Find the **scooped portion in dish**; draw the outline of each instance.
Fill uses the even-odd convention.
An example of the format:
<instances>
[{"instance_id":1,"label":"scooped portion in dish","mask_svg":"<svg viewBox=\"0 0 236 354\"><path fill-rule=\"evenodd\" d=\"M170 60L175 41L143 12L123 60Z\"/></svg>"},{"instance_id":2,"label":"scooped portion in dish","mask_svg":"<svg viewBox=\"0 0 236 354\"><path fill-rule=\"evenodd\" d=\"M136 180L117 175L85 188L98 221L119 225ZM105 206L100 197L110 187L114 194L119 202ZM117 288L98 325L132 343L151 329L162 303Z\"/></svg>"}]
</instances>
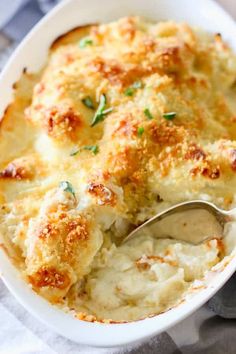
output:
<instances>
[{"instance_id":1,"label":"scooped portion in dish","mask_svg":"<svg viewBox=\"0 0 236 354\"><path fill-rule=\"evenodd\" d=\"M15 98L2 117L0 132L0 233L5 248L32 289L55 305L73 312L78 318L93 321L130 321L160 313L180 303L199 281L204 282L209 272L234 254L234 234L224 231L223 235L213 235L211 240L195 246L179 240L158 239L148 234L121 246L115 246L134 228L157 213L178 202L194 199L209 200L226 209L235 207L236 173L236 57L219 34L207 34L186 24L169 21L156 23L137 17L127 17L112 23L80 27L59 38L52 45L46 65L40 73L25 73L15 86Z\"/></svg>"},{"instance_id":2,"label":"scooped portion in dish","mask_svg":"<svg viewBox=\"0 0 236 354\"><path fill-rule=\"evenodd\" d=\"M129 243L117 248L113 245L109 250L105 249L99 253L98 257L86 279L86 283L77 288L77 297L73 293L72 304L75 300L76 306L83 313L93 313L99 318L112 319L118 321L128 321L146 317L152 314L159 313L171 308L177 304L196 279L202 279L206 271L208 271L222 259L224 248L223 242L217 238L197 246L187 244L168 239L157 239L145 235L139 239L130 241Z\"/></svg>"}]
</instances>

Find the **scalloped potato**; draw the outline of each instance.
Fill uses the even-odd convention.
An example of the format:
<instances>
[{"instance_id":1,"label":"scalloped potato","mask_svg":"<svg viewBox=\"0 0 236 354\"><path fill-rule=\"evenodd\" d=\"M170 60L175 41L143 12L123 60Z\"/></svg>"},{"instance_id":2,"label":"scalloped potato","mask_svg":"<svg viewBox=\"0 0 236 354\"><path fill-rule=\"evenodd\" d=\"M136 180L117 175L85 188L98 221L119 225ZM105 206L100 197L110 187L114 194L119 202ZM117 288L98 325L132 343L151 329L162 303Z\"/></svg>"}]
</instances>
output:
<instances>
[{"instance_id":1,"label":"scalloped potato","mask_svg":"<svg viewBox=\"0 0 236 354\"><path fill-rule=\"evenodd\" d=\"M35 291L53 303L75 310L80 319L125 321L134 320L164 311L180 302L196 281L203 279L209 271L231 253L234 243L232 237L221 240L222 235L212 235L212 241L197 246L184 244L180 241L158 240L148 235L119 247L115 246L130 230L158 212L175 203L196 198L209 200L226 209L235 206L236 174L236 57L219 34L211 35L182 23L166 22L154 23L138 17L127 17L112 23L77 28L55 41L50 50L48 61L40 73L24 73L15 87L15 98L2 117L0 131L0 232L12 256L18 258L18 265L23 275Z\"/></svg>"}]
</instances>

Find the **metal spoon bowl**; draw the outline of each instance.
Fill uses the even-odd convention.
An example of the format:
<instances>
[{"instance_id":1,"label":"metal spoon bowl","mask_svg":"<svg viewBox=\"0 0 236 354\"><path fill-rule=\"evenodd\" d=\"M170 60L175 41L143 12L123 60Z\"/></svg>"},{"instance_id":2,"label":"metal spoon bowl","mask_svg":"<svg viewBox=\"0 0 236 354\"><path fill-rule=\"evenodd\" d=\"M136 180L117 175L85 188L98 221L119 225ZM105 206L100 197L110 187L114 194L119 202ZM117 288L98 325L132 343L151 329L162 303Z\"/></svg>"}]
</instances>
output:
<instances>
[{"instance_id":1,"label":"metal spoon bowl","mask_svg":"<svg viewBox=\"0 0 236 354\"><path fill-rule=\"evenodd\" d=\"M164 211L159 213L145 222L134 230L126 237L123 239L122 244L142 235L147 234L157 238L168 238L178 240L192 244L197 245L207 240L214 238L223 238L224 225L232 219L233 215L236 211L235 209L228 211L222 210L210 202L199 200L192 200L194 201L183 202L171 207Z\"/></svg>"}]
</instances>

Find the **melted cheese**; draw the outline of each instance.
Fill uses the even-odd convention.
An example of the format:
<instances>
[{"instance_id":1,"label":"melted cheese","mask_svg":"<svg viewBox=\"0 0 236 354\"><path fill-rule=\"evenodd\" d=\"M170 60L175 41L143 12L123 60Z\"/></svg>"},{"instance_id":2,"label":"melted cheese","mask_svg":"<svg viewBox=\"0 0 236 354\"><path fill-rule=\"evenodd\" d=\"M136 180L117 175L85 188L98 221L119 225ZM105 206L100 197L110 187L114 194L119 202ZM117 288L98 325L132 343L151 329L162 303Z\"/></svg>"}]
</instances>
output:
<instances>
[{"instance_id":1,"label":"melted cheese","mask_svg":"<svg viewBox=\"0 0 236 354\"><path fill-rule=\"evenodd\" d=\"M95 258L111 247L114 237L123 237L131 228L174 203L195 198L211 200L226 209L235 206L236 170L236 131L235 98L236 58L219 35L212 36L183 24L171 22L152 23L137 17L128 17L112 23L75 29L56 41L51 48L47 64L39 74L24 73L21 79L15 86L15 99L3 116L0 129L0 231L9 248L21 256L21 270L36 291L54 303L61 302L72 293L74 288L87 281L87 288L91 295L89 310L94 315L109 316L109 312L103 314L92 303L95 298L102 300L98 291L105 291L101 285L93 288L89 274L94 267ZM115 279L124 276L108 267L97 271L105 278L110 274ZM92 126L95 113L105 94L104 114L97 115L99 123ZM144 310L137 310L143 306L140 302L130 319L135 319L151 313ZM166 266L174 278L184 279L181 267L173 271ZM213 240L212 260L206 270L219 260ZM63 181L69 182L73 189L62 190L59 184ZM151 307L150 311L155 313L166 308L162 307ZM196 271L191 279L202 277L204 273ZM181 281L181 292L185 290L186 280ZM199 251L200 258L205 246L200 246ZM194 265L198 255L191 257ZM89 98L91 108L84 102ZM173 301L179 297L178 290Z\"/></svg>"}]
</instances>

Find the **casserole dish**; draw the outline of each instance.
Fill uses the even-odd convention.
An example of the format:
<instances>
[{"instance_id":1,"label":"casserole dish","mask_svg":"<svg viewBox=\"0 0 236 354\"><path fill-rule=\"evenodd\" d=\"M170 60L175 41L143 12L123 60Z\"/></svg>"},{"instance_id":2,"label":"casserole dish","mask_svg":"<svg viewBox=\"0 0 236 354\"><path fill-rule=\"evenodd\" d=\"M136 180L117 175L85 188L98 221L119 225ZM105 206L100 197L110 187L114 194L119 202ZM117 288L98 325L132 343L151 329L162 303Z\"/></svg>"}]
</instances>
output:
<instances>
[{"instance_id":1,"label":"casserole dish","mask_svg":"<svg viewBox=\"0 0 236 354\"><path fill-rule=\"evenodd\" d=\"M127 3L123 1L113 4L108 1L104 0L102 11L100 9L101 5L98 1L90 0L89 3L82 0L70 0L62 3L37 26L25 40L13 56L1 76L0 86L2 94L0 110L2 115L12 97L12 86L18 79L24 67L30 72L36 71L42 67L46 60L48 49L53 41L60 35L77 26L92 23L110 21L126 15L141 15L155 20L172 19L178 21L185 21L193 25L199 26L211 32L221 32L224 38L232 47L236 48L234 40L236 32L235 24L225 12L214 3L209 1L200 1L194 12L188 0L178 0L178 7L172 1L149 1L148 6L142 1L133 0ZM104 324L83 322L68 315L55 308L39 297L31 290L21 278L17 270L13 267L5 253L1 250L0 265L4 282L21 303L33 314L62 335L80 343L98 346L115 346L140 340L161 332L187 316L197 309L205 302L219 289L235 270L235 262L233 258L220 272L216 272L213 278L209 280L208 286L192 298L172 310L154 317L139 321L124 324Z\"/></svg>"}]
</instances>

